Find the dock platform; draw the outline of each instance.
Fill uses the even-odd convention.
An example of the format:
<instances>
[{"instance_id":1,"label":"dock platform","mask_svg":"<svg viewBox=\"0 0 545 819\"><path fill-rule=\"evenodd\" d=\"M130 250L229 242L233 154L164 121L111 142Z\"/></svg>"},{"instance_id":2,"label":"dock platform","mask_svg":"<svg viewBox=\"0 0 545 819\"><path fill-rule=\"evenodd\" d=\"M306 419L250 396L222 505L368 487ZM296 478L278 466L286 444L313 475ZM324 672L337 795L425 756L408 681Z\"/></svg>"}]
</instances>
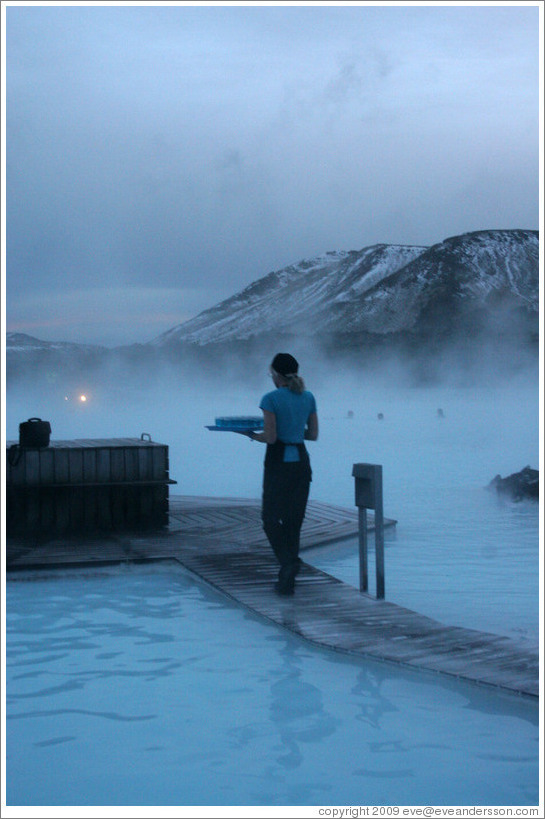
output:
<instances>
[{"instance_id":1,"label":"dock platform","mask_svg":"<svg viewBox=\"0 0 545 819\"><path fill-rule=\"evenodd\" d=\"M539 696L539 656L509 638L444 624L385 600L378 600L310 565L305 559L305 549L358 536L358 511L310 501L302 533L302 567L293 597L280 597L272 590L278 566L261 528L259 501L250 499L183 497L170 498L168 527L163 532L153 534L107 533L102 537L51 540L45 543L13 540L7 544L7 572L19 569L69 567L130 561L175 560L206 582L243 606L318 646L365 658L393 663L422 671L438 673L534 698ZM395 521L386 518L385 526L395 526ZM373 529L373 518L370 514L367 528Z\"/></svg>"}]
</instances>

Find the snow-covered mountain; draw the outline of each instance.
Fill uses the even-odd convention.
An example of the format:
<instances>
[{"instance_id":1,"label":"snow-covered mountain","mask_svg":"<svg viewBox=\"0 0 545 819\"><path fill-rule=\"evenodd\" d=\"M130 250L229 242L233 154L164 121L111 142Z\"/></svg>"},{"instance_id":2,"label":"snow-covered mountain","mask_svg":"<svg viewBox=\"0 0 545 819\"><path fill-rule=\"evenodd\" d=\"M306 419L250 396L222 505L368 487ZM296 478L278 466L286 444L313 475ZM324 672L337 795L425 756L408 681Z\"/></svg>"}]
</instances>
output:
<instances>
[{"instance_id":1,"label":"snow-covered mountain","mask_svg":"<svg viewBox=\"0 0 545 819\"><path fill-rule=\"evenodd\" d=\"M366 294L387 276L402 268L425 251L425 247L390 245L377 245L358 251L338 251L294 264L261 278L240 292L194 318L166 332L150 343L161 346L182 341L201 345L235 339L246 339L272 332L312 335L326 327L331 328L338 323L337 314L353 304L362 302Z\"/></svg>"},{"instance_id":2,"label":"snow-covered mountain","mask_svg":"<svg viewBox=\"0 0 545 819\"><path fill-rule=\"evenodd\" d=\"M87 352L92 354L103 352L106 348L96 345L91 345L68 342L52 342L41 340L23 333L9 332L6 335L6 352L34 355L41 353L59 352L64 353L83 353Z\"/></svg>"},{"instance_id":3,"label":"snow-covered mountain","mask_svg":"<svg viewBox=\"0 0 545 819\"><path fill-rule=\"evenodd\" d=\"M123 371L141 367L152 373L161 361L174 361L178 367L185 362L190 367L222 359L237 366L285 341L330 356L339 355L368 361L373 349L418 356L429 370L434 355L439 361L445 348L454 346L466 363L485 349L492 369L510 359L516 367L527 358L525 350L534 358L539 329L539 233L526 230L487 230L452 237L430 247L381 244L355 251L335 251L267 274L233 296L147 343L109 349L98 346L61 342L46 342L21 333L7 333L6 360L9 377L41 373L89 373L115 361Z\"/></svg>"},{"instance_id":4,"label":"snow-covered mountain","mask_svg":"<svg viewBox=\"0 0 545 819\"><path fill-rule=\"evenodd\" d=\"M357 251L333 252L292 265L261 278L240 292L194 318L173 328L149 343L156 347L172 347L181 343L199 346L256 339L266 334L331 337L363 334L382 337L409 334L435 335L459 329L484 328L498 329L513 317L522 318L526 328L537 333L539 298L539 251L537 230L486 230L449 238L431 247L380 244Z\"/></svg>"}]
</instances>

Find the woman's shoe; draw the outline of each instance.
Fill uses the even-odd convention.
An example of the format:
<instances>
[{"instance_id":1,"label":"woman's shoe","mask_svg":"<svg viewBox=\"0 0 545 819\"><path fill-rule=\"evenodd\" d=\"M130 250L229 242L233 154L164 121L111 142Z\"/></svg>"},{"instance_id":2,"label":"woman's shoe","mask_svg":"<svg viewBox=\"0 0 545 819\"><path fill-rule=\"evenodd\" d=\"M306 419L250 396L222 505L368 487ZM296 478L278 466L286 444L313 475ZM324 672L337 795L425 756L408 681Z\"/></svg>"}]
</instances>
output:
<instances>
[{"instance_id":1,"label":"woman's shoe","mask_svg":"<svg viewBox=\"0 0 545 819\"><path fill-rule=\"evenodd\" d=\"M275 592L279 595L286 596L290 596L294 594L294 585L284 585L277 581L274 585Z\"/></svg>"}]
</instances>

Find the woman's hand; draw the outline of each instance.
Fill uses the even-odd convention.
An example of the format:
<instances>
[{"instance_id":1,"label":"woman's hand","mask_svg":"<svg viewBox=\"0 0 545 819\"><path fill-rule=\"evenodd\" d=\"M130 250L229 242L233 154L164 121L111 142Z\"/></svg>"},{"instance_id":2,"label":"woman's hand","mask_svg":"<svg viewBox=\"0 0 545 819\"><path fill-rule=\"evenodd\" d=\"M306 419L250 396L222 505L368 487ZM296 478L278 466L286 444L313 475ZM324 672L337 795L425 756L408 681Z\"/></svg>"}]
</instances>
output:
<instances>
[{"instance_id":1,"label":"woman's hand","mask_svg":"<svg viewBox=\"0 0 545 819\"><path fill-rule=\"evenodd\" d=\"M264 410L264 425L263 432L260 432L248 430L232 430L238 433L250 438L249 440L261 442L267 444L274 444L277 438L276 427L276 417L274 413L269 411Z\"/></svg>"}]
</instances>

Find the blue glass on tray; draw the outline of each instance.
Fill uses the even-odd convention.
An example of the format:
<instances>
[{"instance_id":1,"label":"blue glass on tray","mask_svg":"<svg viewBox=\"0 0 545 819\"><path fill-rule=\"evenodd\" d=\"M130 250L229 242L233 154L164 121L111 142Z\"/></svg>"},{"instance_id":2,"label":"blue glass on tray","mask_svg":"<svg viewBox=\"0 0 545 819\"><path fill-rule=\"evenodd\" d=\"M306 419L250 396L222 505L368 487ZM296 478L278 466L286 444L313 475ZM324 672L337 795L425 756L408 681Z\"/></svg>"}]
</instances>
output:
<instances>
[{"instance_id":1,"label":"blue glass on tray","mask_svg":"<svg viewBox=\"0 0 545 819\"><path fill-rule=\"evenodd\" d=\"M251 429L249 428L257 429L263 427L263 417L247 416L236 416L234 417L220 417L215 419L216 426L221 427L225 427L245 429Z\"/></svg>"},{"instance_id":2,"label":"blue glass on tray","mask_svg":"<svg viewBox=\"0 0 545 819\"><path fill-rule=\"evenodd\" d=\"M219 417L215 419L215 429L238 430L258 430L263 429L263 417L255 416L233 416L229 417Z\"/></svg>"}]
</instances>

